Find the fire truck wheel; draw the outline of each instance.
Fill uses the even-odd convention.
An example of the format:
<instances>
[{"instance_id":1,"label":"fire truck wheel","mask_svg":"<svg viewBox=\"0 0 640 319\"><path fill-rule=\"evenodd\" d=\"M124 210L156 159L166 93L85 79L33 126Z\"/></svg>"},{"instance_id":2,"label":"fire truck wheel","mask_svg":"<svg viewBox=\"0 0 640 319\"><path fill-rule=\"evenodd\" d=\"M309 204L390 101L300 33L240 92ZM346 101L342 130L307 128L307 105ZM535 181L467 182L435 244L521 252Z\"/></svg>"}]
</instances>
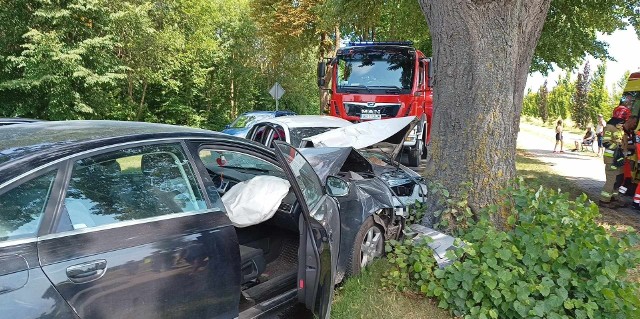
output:
<instances>
[{"instance_id":1,"label":"fire truck wheel","mask_svg":"<svg viewBox=\"0 0 640 319\"><path fill-rule=\"evenodd\" d=\"M421 155L421 159L426 159L427 157L427 144L426 139L423 135L423 139L422 141L423 145Z\"/></svg>"},{"instance_id":2,"label":"fire truck wheel","mask_svg":"<svg viewBox=\"0 0 640 319\"><path fill-rule=\"evenodd\" d=\"M410 149L408 156L408 165L414 167L418 167L420 163L422 148L422 143L417 143L415 148Z\"/></svg>"}]
</instances>

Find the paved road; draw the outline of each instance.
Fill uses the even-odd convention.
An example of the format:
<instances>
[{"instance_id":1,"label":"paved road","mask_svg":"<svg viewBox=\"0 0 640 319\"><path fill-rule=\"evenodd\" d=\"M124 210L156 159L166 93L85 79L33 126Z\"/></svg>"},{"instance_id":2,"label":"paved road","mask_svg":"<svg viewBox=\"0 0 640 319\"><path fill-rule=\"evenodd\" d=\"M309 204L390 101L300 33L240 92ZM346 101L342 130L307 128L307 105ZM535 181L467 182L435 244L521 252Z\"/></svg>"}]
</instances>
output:
<instances>
[{"instance_id":1,"label":"paved road","mask_svg":"<svg viewBox=\"0 0 640 319\"><path fill-rule=\"evenodd\" d=\"M579 188L589 195L592 199L597 199L605 181L605 176L603 166L602 158L591 152L571 152L570 150L575 148L574 141L582 137L571 133L564 133L565 153L552 153L555 143L555 133L553 129L545 128L523 123L520 126L520 131L517 142L517 147L535 156L537 159L549 164L557 174L565 177L569 180L574 181ZM597 152L597 145L595 149Z\"/></svg>"},{"instance_id":2,"label":"paved road","mask_svg":"<svg viewBox=\"0 0 640 319\"><path fill-rule=\"evenodd\" d=\"M576 186L587 194L592 200L597 200L605 180L602 158L590 152L572 152L566 150L574 148L573 140L581 138L577 134L565 133L565 153L552 153L555 142L555 133L552 129L521 123L517 144L517 147L528 152L541 161L549 164L557 174L565 177L569 180L574 182ZM604 221L610 224L616 224L621 223L639 228L640 222L640 213L632 208L620 208L615 210L601 209ZM631 202L631 197L623 197L626 201Z\"/></svg>"}]
</instances>

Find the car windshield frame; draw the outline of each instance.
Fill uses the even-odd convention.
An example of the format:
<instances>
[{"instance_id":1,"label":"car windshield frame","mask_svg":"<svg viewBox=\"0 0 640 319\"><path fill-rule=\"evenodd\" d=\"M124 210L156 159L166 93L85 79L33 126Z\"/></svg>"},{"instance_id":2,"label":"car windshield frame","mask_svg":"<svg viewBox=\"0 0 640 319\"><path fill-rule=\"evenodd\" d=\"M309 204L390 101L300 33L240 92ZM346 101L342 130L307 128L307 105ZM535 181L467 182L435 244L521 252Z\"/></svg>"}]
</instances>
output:
<instances>
[{"instance_id":1,"label":"car windshield frame","mask_svg":"<svg viewBox=\"0 0 640 319\"><path fill-rule=\"evenodd\" d=\"M415 51L407 48L370 48L365 50L349 50L338 55L335 63L336 69L336 89L337 93L361 93L378 94L382 91L391 94L409 94L412 90L414 81L416 64Z\"/></svg>"}]
</instances>

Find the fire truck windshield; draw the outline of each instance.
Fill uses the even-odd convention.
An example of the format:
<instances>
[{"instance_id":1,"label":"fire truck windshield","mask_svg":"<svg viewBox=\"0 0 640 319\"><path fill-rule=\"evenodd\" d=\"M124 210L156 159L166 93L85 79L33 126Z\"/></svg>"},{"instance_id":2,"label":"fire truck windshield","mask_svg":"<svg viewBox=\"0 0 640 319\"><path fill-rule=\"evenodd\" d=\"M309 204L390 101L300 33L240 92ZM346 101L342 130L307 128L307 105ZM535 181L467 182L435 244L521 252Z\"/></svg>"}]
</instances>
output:
<instances>
[{"instance_id":1,"label":"fire truck windshield","mask_svg":"<svg viewBox=\"0 0 640 319\"><path fill-rule=\"evenodd\" d=\"M381 89L384 93L398 94L403 94L410 93L413 80L415 61L414 57L415 53L407 50L369 49L368 50L348 51L338 55L337 60L337 93L374 93L379 94Z\"/></svg>"}]
</instances>

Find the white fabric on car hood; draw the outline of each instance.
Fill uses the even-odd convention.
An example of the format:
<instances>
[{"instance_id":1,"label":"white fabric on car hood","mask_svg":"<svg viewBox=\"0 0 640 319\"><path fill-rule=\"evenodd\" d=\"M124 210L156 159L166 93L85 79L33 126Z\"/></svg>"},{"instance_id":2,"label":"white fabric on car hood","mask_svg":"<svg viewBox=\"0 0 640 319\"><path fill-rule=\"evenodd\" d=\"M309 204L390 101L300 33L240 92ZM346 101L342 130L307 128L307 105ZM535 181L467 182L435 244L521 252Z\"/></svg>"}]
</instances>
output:
<instances>
[{"instance_id":1,"label":"white fabric on car hood","mask_svg":"<svg viewBox=\"0 0 640 319\"><path fill-rule=\"evenodd\" d=\"M269 219L275 214L283 199L289 193L290 183L286 180L278 177L270 176L257 176L249 180L239 183L234 186L221 197L223 203L226 209L227 214L234 226L239 227L245 227L258 224Z\"/></svg>"},{"instance_id":2,"label":"white fabric on car hood","mask_svg":"<svg viewBox=\"0 0 640 319\"><path fill-rule=\"evenodd\" d=\"M361 149L383 141L389 138L401 130L407 127L416 118L413 116L404 117L380 120L376 120L364 122L344 127L331 130L327 132L303 139L303 146L306 141L312 142L314 147L352 147L356 149Z\"/></svg>"}]
</instances>

